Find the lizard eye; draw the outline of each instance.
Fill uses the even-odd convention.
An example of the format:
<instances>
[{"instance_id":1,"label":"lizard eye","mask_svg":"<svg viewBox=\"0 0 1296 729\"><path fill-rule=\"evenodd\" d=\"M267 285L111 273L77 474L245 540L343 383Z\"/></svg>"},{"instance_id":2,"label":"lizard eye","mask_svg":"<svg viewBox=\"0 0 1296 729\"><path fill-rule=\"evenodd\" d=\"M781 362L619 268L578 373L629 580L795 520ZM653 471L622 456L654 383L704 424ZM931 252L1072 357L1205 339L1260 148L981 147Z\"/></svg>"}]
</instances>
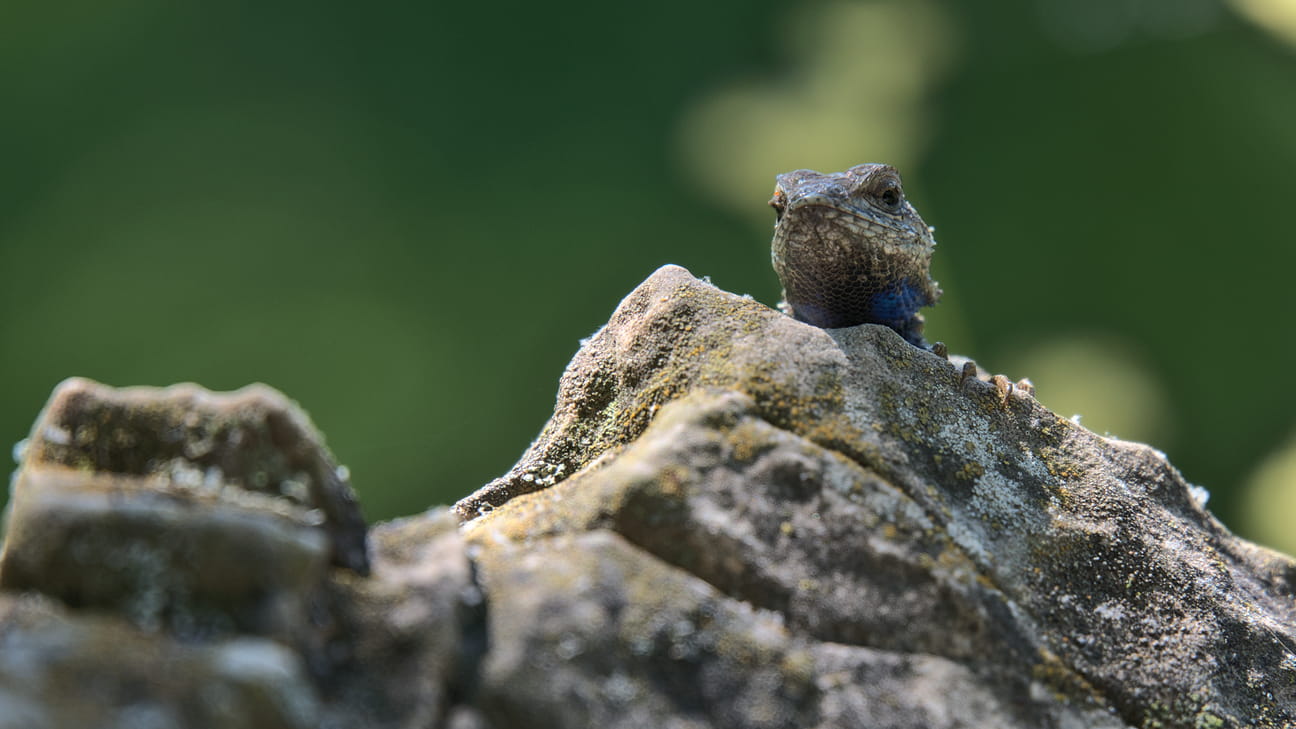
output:
<instances>
[{"instance_id":1,"label":"lizard eye","mask_svg":"<svg viewBox=\"0 0 1296 729\"><path fill-rule=\"evenodd\" d=\"M901 194L897 187L889 186L879 192L876 196L877 201L885 208L891 211L899 210L902 199Z\"/></svg>"}]
</instances>

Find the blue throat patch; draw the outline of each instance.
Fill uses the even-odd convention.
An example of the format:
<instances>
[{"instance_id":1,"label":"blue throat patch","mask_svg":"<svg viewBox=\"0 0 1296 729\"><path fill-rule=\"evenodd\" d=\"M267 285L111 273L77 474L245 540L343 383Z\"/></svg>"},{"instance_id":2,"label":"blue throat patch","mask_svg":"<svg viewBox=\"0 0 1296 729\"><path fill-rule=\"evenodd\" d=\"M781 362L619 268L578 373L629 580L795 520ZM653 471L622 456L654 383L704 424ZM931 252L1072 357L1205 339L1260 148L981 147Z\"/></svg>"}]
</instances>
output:
<instances>
[{"instance_id":1,"label":"blue throat patch","mask_svg":"<svg viewBox=\"0 0 1296 729\"><path fill-rule=\"evenodd\" d=\"M907 278L897 283L894 288L877 293L870 300L869 313L871 318L879 322L904 322L929 303L920 288Z\"/></svg>"}]
</instances>

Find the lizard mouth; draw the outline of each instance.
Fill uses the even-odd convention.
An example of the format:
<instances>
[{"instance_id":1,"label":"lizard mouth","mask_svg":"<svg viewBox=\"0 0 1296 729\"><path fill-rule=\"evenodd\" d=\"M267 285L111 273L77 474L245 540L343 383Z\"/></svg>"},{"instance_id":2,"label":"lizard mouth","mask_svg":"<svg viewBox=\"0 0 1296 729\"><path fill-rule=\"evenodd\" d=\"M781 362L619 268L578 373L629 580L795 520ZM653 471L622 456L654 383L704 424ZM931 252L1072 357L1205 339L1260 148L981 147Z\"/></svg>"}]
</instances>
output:
<instances>
[{"instance_id":1,"label":"lizard mouth","mask_svg":"<svg viewBox=\"0 0 1296 729\"><path fill-rule=\"evenodd\" d=\"M808 200L804 198L791 204L785 204L782 210L776 209L776 224L792 225L799 220L819 218L834 227L876 229L880 227L910 234L910 227L902 217L849 205L844 205L840 200Z\"/></svg>"},{"instance_id":2,"label":"lizard mouth","mask_svg":"<svg viewBox=\"0 0 1296 729\"><path fill-rule=\"evenodd\" d=\"M922 221L842 204L841 200L822 200L811 202L803 199L790 203L784 202L782 211L775 205L777 219L774 228L775 241L803 241L792 245L804 245L811 242L829 239L846 242L854 246L874 247L879 253L884 252L889 255L913 255L919 251L929 251L936 243Z\"/></svg>"}]
</instances>

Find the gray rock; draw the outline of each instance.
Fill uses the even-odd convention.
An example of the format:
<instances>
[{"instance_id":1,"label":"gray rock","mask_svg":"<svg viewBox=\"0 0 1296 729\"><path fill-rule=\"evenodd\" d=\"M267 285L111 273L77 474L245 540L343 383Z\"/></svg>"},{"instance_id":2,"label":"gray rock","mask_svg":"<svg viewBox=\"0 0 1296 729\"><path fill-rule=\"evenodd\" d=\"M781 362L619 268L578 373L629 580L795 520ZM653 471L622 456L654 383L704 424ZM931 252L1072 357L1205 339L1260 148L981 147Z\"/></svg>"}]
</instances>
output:
<instances>
[{"instance_id":1,"label":"gray rock","mask_svg":"<svg viewBox=\"0 0 1296 729\"><path fill-rule=\"evenodd\" d=\"M811 726L815 715L814 661L806 646L792 638L779 615L726 597L699 579L647 555L621 537L602 529L482 550L483 582L490 598L489 631L492 646L482 664L481 690L475 701L497 727L631 727L674 726L774 727Z\"/></svg>"},{"instance_id":2,"label":"gray rock","mask_svg":"<svg viewBox=\"0 0 1296 729\"><path fill-rule=\"evenodd\" d=\"M301 729L318 727L321 717L319 697L298 655L274 641L244 637L196 644L177 641L165 635L141 631L116 618L86 613L74 615L43 597L0 595L0 729L45 729L81 727L112 729L170 729L175 727Z\"/></svg>"},{"instance_id":3,"label":"gray rock","mask_svg":"<svg viewBox=\"0 0 1296 729\"><path fill-rule=\"evenodd\" d=\"M481 713L451 699L464 692L482 645L483 601L454 518L445 509L380 527L373 536L374 554L344 469L338 467L304 412L277 391L259 385L223 395L191 385L116 390L78 378L59 385L22 448L8 508L0 574L0 727L433 727L449 719L468 727Z\"/></svg>"},{"instance_id":4,"label":"gray rock","mask_svg":"<svg viewBox=\"0 0 1296 729\"><path fill-rule=\"evenodd\" d=\"M453 725L462 729L491 729L474 707L463 702L475 689L477 667L486 648L485 600L455 518L443 507L421 515L378 525L372 530L373 568L368 578L338 571L332 584L339 621L336 632L347 653L326 676L331 702L328 708L336 726L412 729Z\"/></svg>"},{"instance_id":5,"label":"gray rock","mask_svg":"<svg viewBox=\"0 0 1296 729\"><path fill-rule=\"evenodd\" d=\"M22 449L22 471L59 467L134 480L154 490L163 490L176 499L197 500L279 514L321 528L327 535L332 562L362 573L367 570L366 527L344 468L339 468L307 415L289 399L269 386L255 384L232 393L217 393L189 383L163 388L139 387L116 389L82 378L70 378L57 386Z\"/></svg>"},{"instance_id":6,"label":"gray rock","mask_svg":"<svg viewBox=\"0 0 1296 729\"><path fill-rule=\"evenodd\" d=\"M789 652L814 656L804 666L817 690L782 702L773 726L805 726L809 716L829 726L1018 726L1281 727L1296 722L1296 668L1292 560L1234 537L1196 502L1183 478L1152 448L1097 436L1018 393L1004 403L991 385L975 379L961 384L956 367L877 326L821 331L699 281L678 267L664 267L627 298L607 325L587 342L563 376L555 415L513 471L456 505L484 565L494 552L549 554L556 543L576 552L574 535L608 531L602 542L635 546L644 570L672 566L730 609L749 605L783 621ZM514 591L486 580L493 627L535 612ZM560 652L564 637L527 635L534 661ZM700 660L679 666L700 695L709 695ZM534 578L517 578L534 590L570 601L574 593ZM626 642L642 637L633 626L614 623L608 628ZM697 704L683 700L661 716L692 717ZM486 694L517 696L518 686L492 686L487 672ZM586 651L571 661L606 661L606 651ZM714 725L763 726L731 715ZM555 610L600 610L595 600ZM607 568L590 566L588 578L598 585ZM572 557L550 560L570 570Z\"/></svg>"},{"instance_id":7,"label":"gray rock","mask_svg":"<svg viewBox=\"0 0 1296 729\"><path fill-rule=\"evenodd\" d=\"M229 394L212 393L193 385L116 390L76 377L60 384L34 427L13 482L0 565L0 589L37 591L71 605L114 612L140 628L165 631L185 640L243 633L271 637L296 645L317 661L327 640L318 629L324 579L330 561L362 573L368 569L364 523L349 487L303 412L277 392L260 385Z\"/></svg>"},{"instance_id":8,"label":"gray rock","mask_svg":"<svg viewBox=\"0 0 1296 729\"><path fill-rule=\"evenodd\" d=\"M76 427L43 416L15 482L0 581L0 713L51 728L86 724L55 705L77 682L111 674L102 646L117 636L134 652L132 694L103 677L102 716L194 726L296 726L484 729L520 727L836 728L1079 727L1203 728L1296 726L1296 561L1237 539L1203 509L1192 489L1159 453L1145 446L1103 438L1051 413L1021 391L1007 396L880 326L821 331L666 266L628 296L606 326L585 343L563 376L553 417L513 470L454 506L375 527L367 543L349 491L306 477L305 499L256 489L258 472L295 484L305 462L337 474L327 453L302 460L304 439L214 438L203 428ZM226 630L184 632L170 619L142 623L128 607L157 587L173 607L224 583L271 585L277 598L254 619L225 604ZM176 486L176 458L182 482L198 461L254 488L205 495L201 483ZM174 416L205 402L182 387L157 405ZM209 684L239 720L203 714ZM177 664L192 668L192 681L164 674ZM25 665L38 667L39 685L24 681ZM127 582L98 577L114 568Z\"/></svg>"}]
</instances>

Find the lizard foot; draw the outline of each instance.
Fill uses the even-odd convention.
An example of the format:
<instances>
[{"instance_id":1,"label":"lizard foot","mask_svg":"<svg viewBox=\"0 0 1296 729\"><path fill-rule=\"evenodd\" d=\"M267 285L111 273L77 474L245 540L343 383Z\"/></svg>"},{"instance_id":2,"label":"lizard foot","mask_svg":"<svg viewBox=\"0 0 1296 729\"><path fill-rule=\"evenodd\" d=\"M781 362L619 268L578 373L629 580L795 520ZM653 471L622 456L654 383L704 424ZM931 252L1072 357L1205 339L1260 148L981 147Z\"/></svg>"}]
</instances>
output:
<instances>
[{"instance_id":1,"label":"lizard foot","mask_svg":"<svg viewBox=\"0 0 1296 729\"><path fill-rule=\"evenodd\" d=\"M991 375L978 367L975 361L956 356L952 361L958 371L958 386L963 389L969 380L977 380L991 385L995 390L997 397L997 402L1000 407L1006 408L1011 397L1016 393L1026 396L1033 397L1035 393L1035 387L1029 379L1023 378L1014 383L1004 375Z\"/></svg>"},{"instance_id":2,"label":"lizard foot","mask_svg":"<svg viewBox=\"0 0 1296 729\"><path fill-rule=\"evenodd\" d=\"M931 345L930 350L938 356L948 361L949 355L948 347L942 342L936 342Z\"/></svg>"},{"instance_id":3,"label":"lizard foot","mask_svg":"<svg viewBox=\"0 0 1296 729\"><path fill-rule=\"evenodd\" d=\"M1014 389L1014 385L1005 375L994 375L991 379L991 384L995 387L999 402L1000 408L1006 408L1010 397Z\"/></svg>"},{"instance_id":4,"label":"lizard foot","mask_svg":"<svg viewBox=\"0 0 1296 729\"><path fill-rule=\"evenodd\" d=\"M1008 407L1008 402L1014 393L1020 393L1027 397L1033 397L1036 392L1036 385L1024 377L1015 383L1006 376L1002 375L991 375L977 367L976 362L958 357L963 360L963 366L959 368L959 388L966 387L968 380L979 380L994 387L999 407Z\"/></svg>"},{"instance_id":5,"label":"lizard foot","mask_svg":"<svg viewBox=\"0 0 1296 729\"><path fill-rule=\"evenodd\" d=\"M1000 408L1007 408L1009 399L1015 392L1019 392L1023 395L1033 397L1035 390L1032 382L1028 378L1023 378L1015 383L1011 382L1005 375L994 375L990 382L995 387L999 400Z\"/></svg>"}]
</instances>

